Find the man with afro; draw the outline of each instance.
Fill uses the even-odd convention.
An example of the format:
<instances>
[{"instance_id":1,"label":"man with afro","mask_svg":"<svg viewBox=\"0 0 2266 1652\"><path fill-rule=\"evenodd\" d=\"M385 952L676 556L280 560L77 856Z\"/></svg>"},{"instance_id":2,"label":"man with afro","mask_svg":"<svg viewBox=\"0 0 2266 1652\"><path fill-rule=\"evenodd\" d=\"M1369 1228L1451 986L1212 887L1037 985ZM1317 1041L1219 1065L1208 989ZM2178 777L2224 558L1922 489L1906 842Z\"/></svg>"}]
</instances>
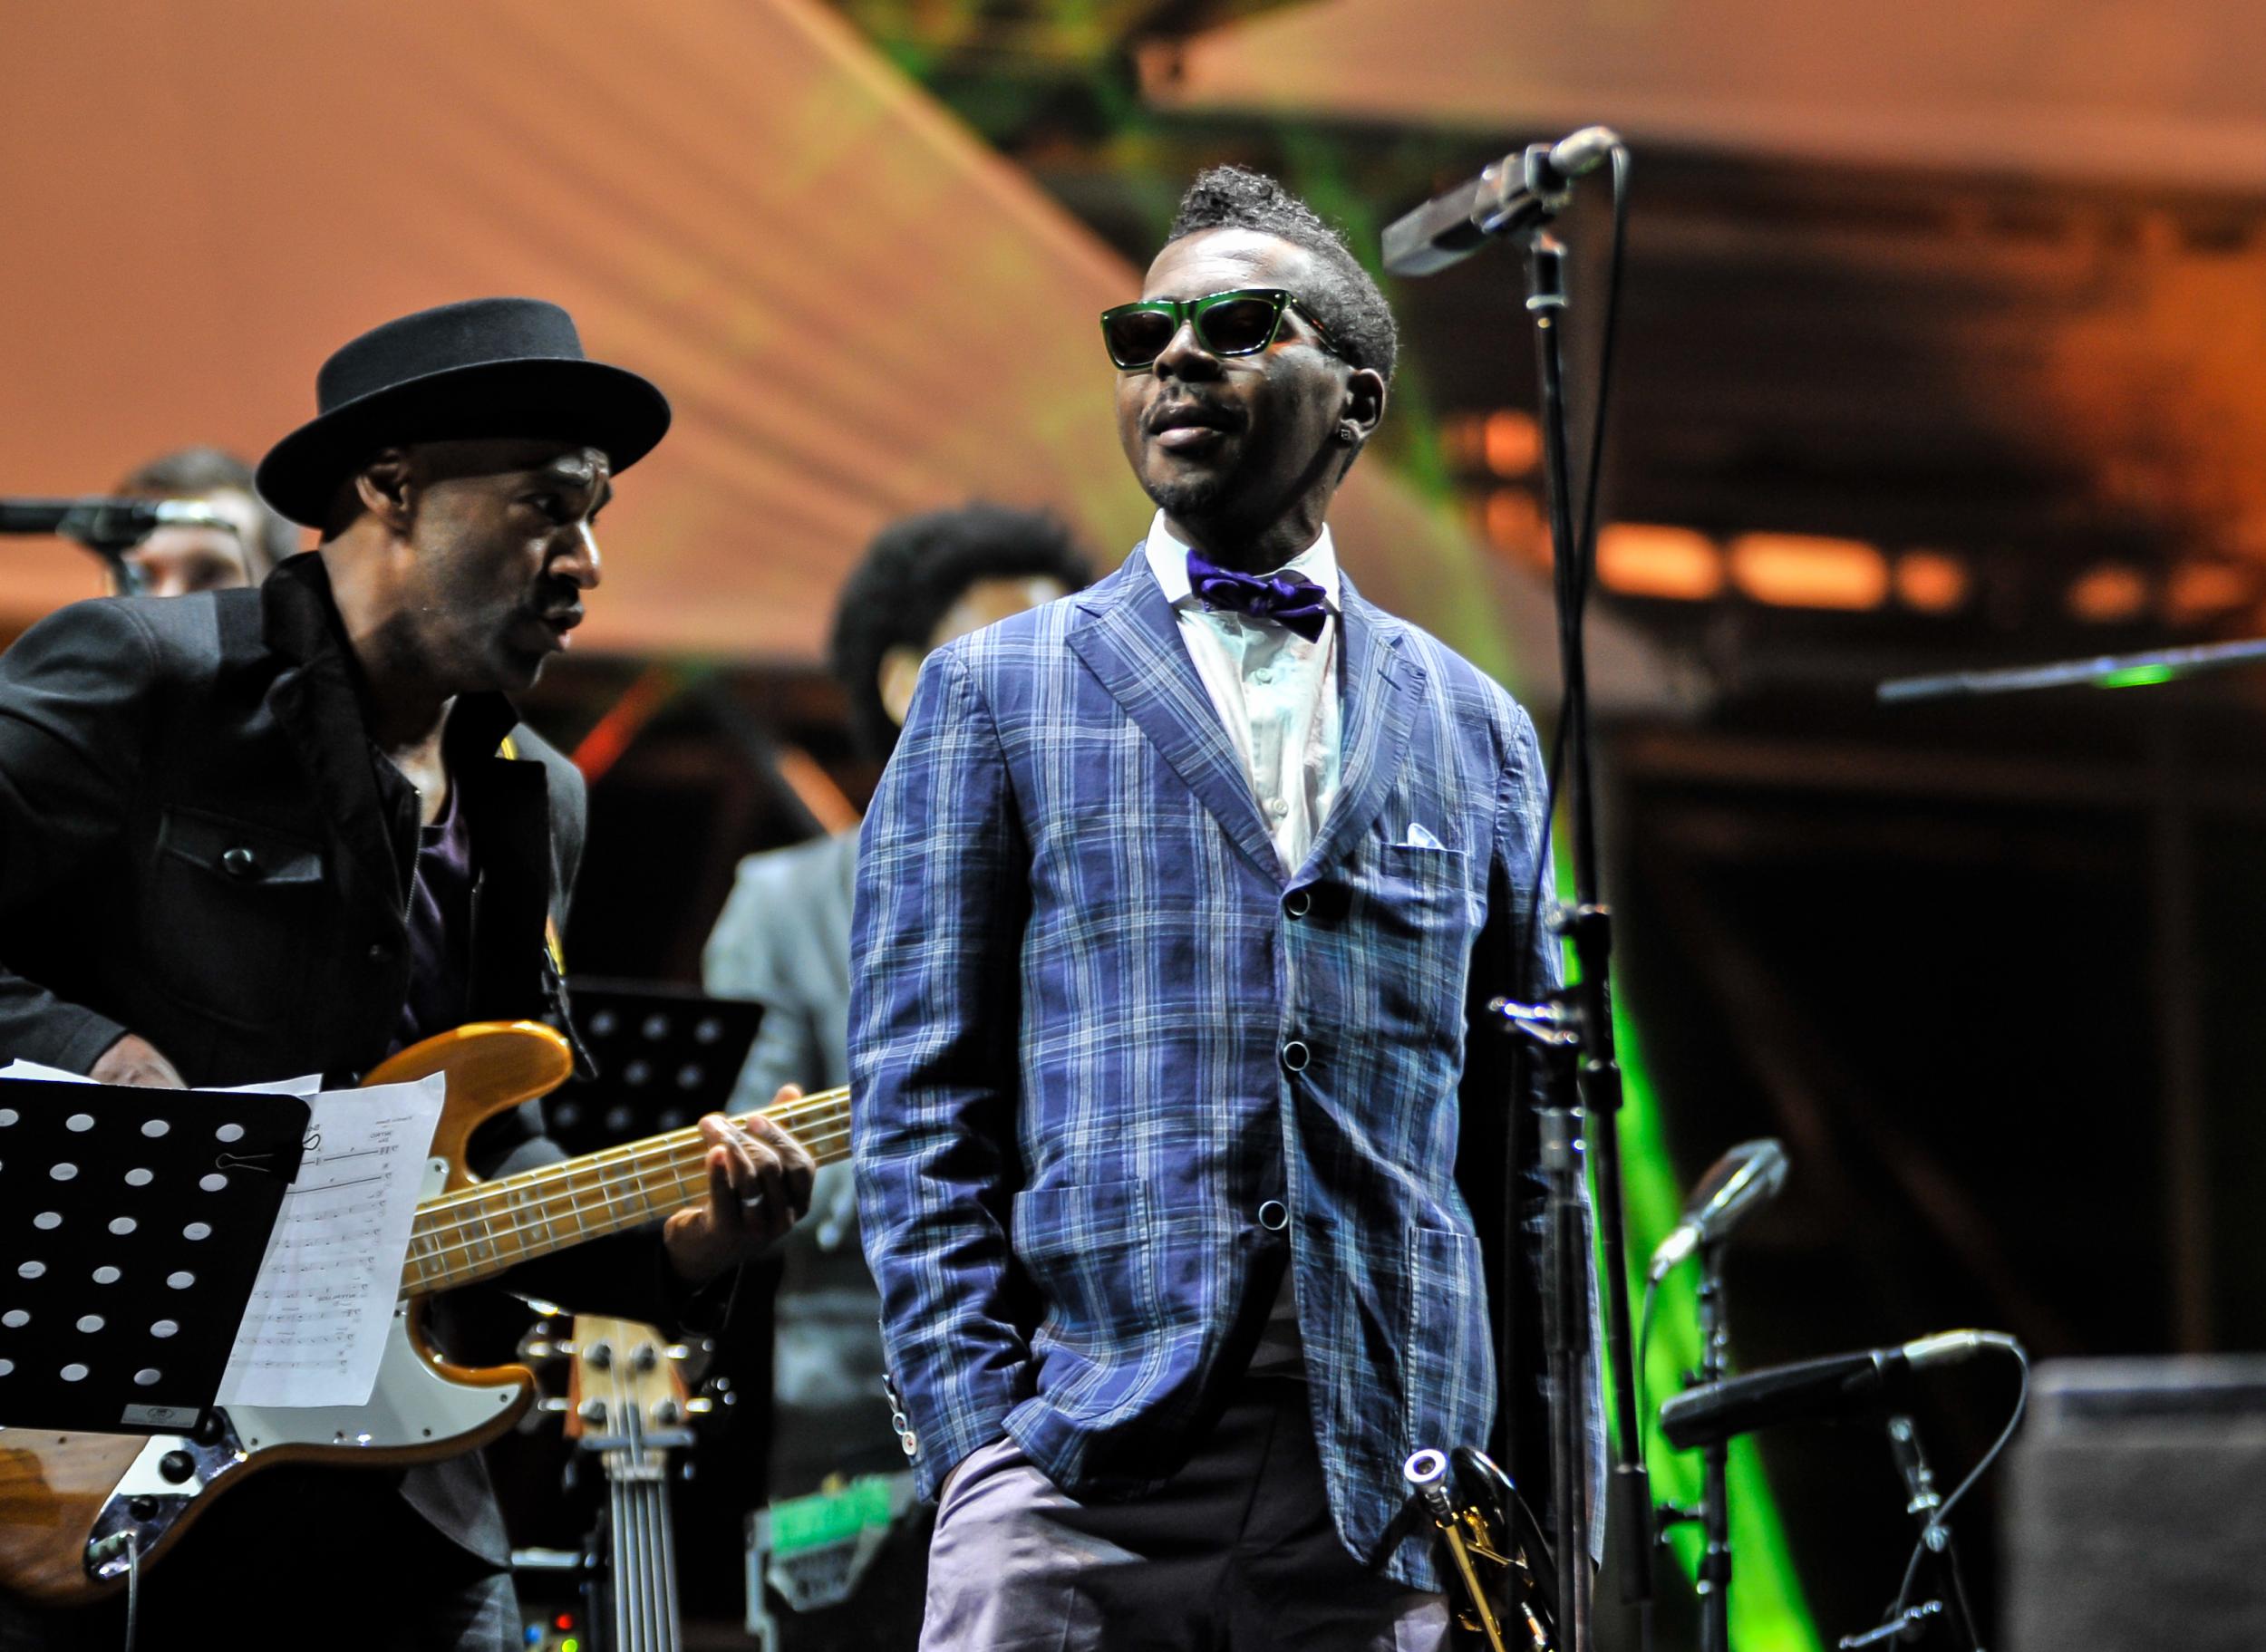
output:
<instances>
[{"instance_id":1,"label":"man with afro","mask_svg":"<svg viewBox=\"0 0 2266 1652\"><path fill-rule=\"evenodd\" d=\"M854 1162L891 1372L919 1490L938 1500L924 1647L1438 1647L1448 1631L1439 1568L1407 1502L1401 1464L1415 1449L1488 1443L1498 1394L1481 1231L1456 1174L1460 1146L1480 1164L1511 1095L1501 1042L1470 1030L1470 1007L1556 981L1546 926L1545 780L1531 721L1503 690L1435 639L1364 600L1341 567L1327 519L1335 493L1384 416L1398 343L1389 306L1339 235L1269 178L1221 167L1195 181L1137 299L1100 317L1121 446L1154 510L1143 545L1091 590L966 637L931 655L863 834L853 946ZM1546 1394L1523 1357L1507 1429L1523 1439L1540 1426ZM1374 564L1396 546L1346 546Z\"/></svg>"},{"instance_id":2,"label":"man with afro","mask_svg":"<svg viewBox=\"0 0 2266 1652\"><path fill-rule=\"evenodd\" d=\"M851 730L861 755L878 767L891 756L923 662L933 648L1006 616L1083 588L1091 574L1065 525L1046 512L981 501L901 518L880 530L838 594L830 649L832 672L847 696ZM850 1167L838 1163L819 1169L812 1200L817 1215L780 1246L781 1275L775 1301L774 1407L769 1486L773 1501L810 1494L829 1480L904 1471L904 1457L879 1397L882 1370L877 1295L861 1253ZM761 1107L783 1083L814 1091L846 1084L851 894L858 837L856 829L746 857L702 955L708 991L764 1002L767 1012L739 1079L732 1110ZM780 1647L844 1644L853 1625L860 1645L909 1644L920 1619L927 1521L917 1515L826 1592L840 1598L779 1624Z\"/></svg>"}]
</instances>

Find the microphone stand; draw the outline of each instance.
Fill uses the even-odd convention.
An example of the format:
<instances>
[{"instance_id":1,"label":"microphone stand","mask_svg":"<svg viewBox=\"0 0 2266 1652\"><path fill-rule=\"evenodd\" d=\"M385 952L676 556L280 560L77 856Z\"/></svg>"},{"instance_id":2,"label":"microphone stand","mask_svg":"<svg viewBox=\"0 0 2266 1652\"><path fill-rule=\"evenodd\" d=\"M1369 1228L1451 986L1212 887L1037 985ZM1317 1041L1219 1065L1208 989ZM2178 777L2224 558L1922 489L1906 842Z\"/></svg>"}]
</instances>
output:
<instances>
[{"instance_id":1,"label":"microphone stand","mask_svg":"<svg viewBox=\"0 0 2266 1652\"><path fill-rule=\"evenodd\" d=\"M34 533L70 539L97 557L103 565L119 594L140 594L149 588L146 572L124 555L149 536L155 524L137 517L133 502L92 498L74 501L0 498L0 534ZM59 504L69 506L57 520L54 514Z\"/></svg>"},{"instance_id":2,"label":"microphone stand","mask_svg":"<svg viewBox=\"0 0 2266 1652\"><path fill-rule=\"evenodd\" d=\"M1700 1652L1729 1652L1728 1606L1732 1567L1728 1495L1728 1435L1704 1449L1701 1512L1704 1549L1696 1583L1700 1607ZM1723 1300L1721 1244L1703 1245L1697 1307L1701 1349L1699 1381L1705 1385L1728 1376L1729 1332Z\"/></svg>"},{"instance_id":3,"label":"microphone stand","mask_svg":"<svg viewBox=\"0 0 2266 1652\"><path fill-rule=\"evenodd\" d=\"M1651 1600L1652 1505L1639 1441L1618 1127L1623 1089L1615 1053L1610 992L1611 916L1600 897L1583 615L1589 570L1574 526L1564 385L1564 246L1540 227L1528 243L1528 310L1534 319L1563 676L1560 714L1565 748L1564 789L1575 891L1554 922L1571 944L1578 977L1554 1006L1495 1005L1506 1029L1536 1043L1546 1031L1555 1058L1545 1061L1550 1101L1540 1120L1545 1179L1579 1177L1579 1143L1584 1140L1593 1164L1598 1263L1603 1274L1604 1350L1613 1401L1608 1527L1617 1537L1622 1602L1641 1609ZM1555 1541L1563 1612L1572 1628L1566 1652L1589 1652L1586 1384L1587 1302L1577 1312L1549 1315L1552 1368L1573 1373L1555 1384L1551 1418ZM1588 1262L1585 1222L1575 1251L1574 1224L1562 1220L1547 1223L1545 1278L1561 1283ZM1504 1371L1507 1408L1513 1374Z\"/></svg>"},{"instance_id":4,"label":"microphone stand","mask_svg":"<svg viewBox=\"0 0 2266 1652\"><path fill-rule=\"evenodd\" d=\"M1906 1510L1920 1523L1922 1544L1935 1571L1943 1628L1954 1644L1973 1652L1982 1652L1981 1642L1970 1608L1951 1528L1937 1516L1942 1504L1913 1416L1901 1413L1890 1416L1886 1425L1891 1449L1910 1495ZM1923 1602L1919 1613L1928 1616L1928 1604Z\"/></svg>"}]
</instances>

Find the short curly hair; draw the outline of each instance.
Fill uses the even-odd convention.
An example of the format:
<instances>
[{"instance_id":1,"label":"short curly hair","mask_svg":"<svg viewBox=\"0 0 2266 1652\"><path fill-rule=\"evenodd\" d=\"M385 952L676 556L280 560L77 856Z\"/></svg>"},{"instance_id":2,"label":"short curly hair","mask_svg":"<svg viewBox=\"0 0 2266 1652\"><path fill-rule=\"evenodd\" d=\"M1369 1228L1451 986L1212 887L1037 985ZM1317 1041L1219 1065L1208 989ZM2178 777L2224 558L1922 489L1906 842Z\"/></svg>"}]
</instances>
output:
<instances>
[{"instance_id":1,"label":"short curly hair","mask_svg":"<svg viewBox=\"0 0 2266 1652\"><path fill-rule=\"evenodd\" d=\"M1390 308L1372 276L1351 251L1342 233L1271 177L1239 166L1223 165L1200 172L1183 197L1167 237L1168 243L1207 228L1237 227L1273 236L1311 252L1321 266L1320 287L1298 295L1321 322L1340 351L1355 367L1373 369L1390 382L1397 361L1398 332Z\"/></svg>"},{"instance_id":2,"label":"short curly hair","mask_svg":"<svg viewBox=\"0 0 2266 1652\"><path fill-rule=\"evenodd\" d=\"M983 580L1053 577L1072 592L1090 583L1091 570L1065 525L1051 513L975 501L965 506L900 518L880 530L839 593L829 649L830 667L849 697L852 729L861 750L876 762L886 761L900 732L878 693L878 672L888 652L900 646L926 650L937 625L971 586Z\"/></svg>"}]
</instances>

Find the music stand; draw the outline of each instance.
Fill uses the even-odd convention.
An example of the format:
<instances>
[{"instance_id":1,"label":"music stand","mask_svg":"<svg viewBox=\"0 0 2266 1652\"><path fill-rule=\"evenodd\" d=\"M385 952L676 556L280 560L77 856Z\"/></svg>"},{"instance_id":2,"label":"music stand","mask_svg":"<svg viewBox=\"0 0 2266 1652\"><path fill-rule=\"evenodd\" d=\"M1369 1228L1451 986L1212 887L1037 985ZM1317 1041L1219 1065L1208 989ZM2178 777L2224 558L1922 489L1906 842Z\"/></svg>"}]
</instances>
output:
<instances>
[{"instance_id":1,"label":"music stand","mask_svg":"<svg viewBox=\"0 0 2266 1652\"><path fill-rule=\"evenodd\" d=\"M712 999L690 988L611 979L576 978L573 984L577 1029L596 1069L595 1077L571 1077L546 1103L547 1131L572 1155L684 1127L706 1113L727 1110L765 1008L750 1000Z\"/></svg>"},{"instance_id":2,"label":"music stand","mask_svg":"<svg viewBox=\"0 0 2266 1652\"><path fill-rule=\"evenodd\" d=\"M9 1425L88 1432L189 1432L213 1405L287 1187L300 1166L311 1109L301 1097L263 1093L188 1091L26 1079L0 1082L0 1415Z\"/></svg>"}]
</instances>

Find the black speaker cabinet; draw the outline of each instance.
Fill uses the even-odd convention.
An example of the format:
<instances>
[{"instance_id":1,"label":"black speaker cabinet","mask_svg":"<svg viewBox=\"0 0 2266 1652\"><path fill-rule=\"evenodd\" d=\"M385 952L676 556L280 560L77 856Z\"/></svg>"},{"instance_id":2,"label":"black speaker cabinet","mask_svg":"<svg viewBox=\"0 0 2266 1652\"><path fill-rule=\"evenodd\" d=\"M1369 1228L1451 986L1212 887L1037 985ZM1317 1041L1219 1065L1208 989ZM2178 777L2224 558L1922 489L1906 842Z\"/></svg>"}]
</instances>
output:
<instances>
[{"instance_id":1,"label":"black speaker cabinet","mask_svg":"<svg viewBox=\"0 0 2266 1652\"><path fill-rule=\"evenodd\" d=\"M2266 1356L2050 1361L2038 1368L2029 1418L2014 1449L2009 1509L2006 1640L2013 1652L2255 1652L2266 1644Z\"/></svg>"}]
</instances>

